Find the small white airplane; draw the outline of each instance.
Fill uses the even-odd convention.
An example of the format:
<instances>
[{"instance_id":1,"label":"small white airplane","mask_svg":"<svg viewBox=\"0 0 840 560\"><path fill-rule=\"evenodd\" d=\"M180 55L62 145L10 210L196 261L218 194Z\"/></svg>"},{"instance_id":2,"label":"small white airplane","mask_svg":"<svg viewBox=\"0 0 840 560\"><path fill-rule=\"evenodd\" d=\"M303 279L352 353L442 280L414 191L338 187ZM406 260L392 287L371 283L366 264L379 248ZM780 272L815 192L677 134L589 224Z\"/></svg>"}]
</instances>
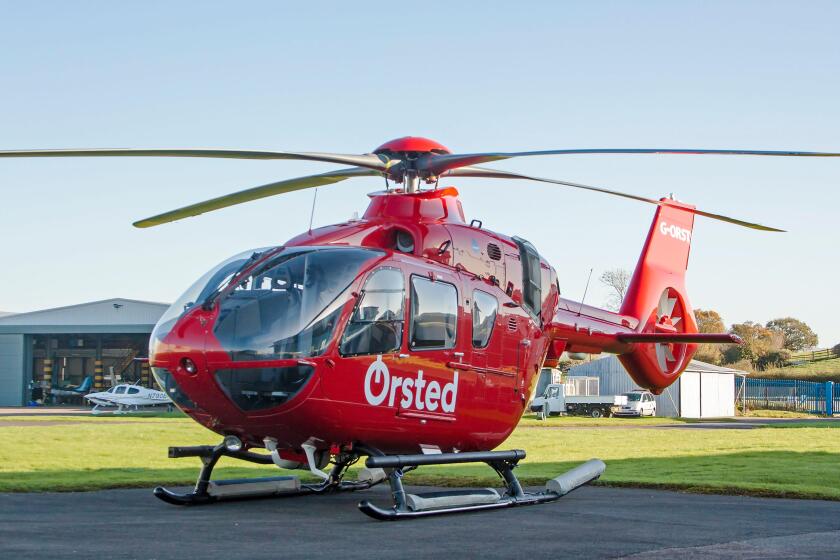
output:
<instances>
[{"instance_id":1,"label":"small white airplane","mask_svg":"<svg viewBox=\"0 0 840 560\"><path fill-rule=\"evenodd\" d=\"M159 406L172 406L172 401L164 392L130 384L120 384L110 388L106 391L87 394L83 397L95 405L91 414L100 414L110 412L117 414L124 414L148 411Z\"/></svg>"}]
</instances>

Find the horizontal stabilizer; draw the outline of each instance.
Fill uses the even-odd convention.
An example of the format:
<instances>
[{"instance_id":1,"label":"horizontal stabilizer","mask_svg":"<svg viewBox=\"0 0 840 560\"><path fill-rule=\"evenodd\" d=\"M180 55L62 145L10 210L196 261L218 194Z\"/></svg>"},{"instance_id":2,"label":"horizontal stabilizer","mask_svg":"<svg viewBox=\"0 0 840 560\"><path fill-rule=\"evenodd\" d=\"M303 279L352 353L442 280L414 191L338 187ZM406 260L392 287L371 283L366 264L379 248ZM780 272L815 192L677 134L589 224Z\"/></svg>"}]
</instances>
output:
<instances>
[{"instance_id":1,"label":"horizontal stabilizer","mask_svg":"<svg viewBox=\"0 0 840 560\"><path fill-rule=\"evenodd\" d=\"M617 335L618 340L622 342L633 343L674 343L685 344L689 343L732 344L739 344L744 343L742 339L736 335L731 333L624 333Z\"/></svg>"}]
</instances>

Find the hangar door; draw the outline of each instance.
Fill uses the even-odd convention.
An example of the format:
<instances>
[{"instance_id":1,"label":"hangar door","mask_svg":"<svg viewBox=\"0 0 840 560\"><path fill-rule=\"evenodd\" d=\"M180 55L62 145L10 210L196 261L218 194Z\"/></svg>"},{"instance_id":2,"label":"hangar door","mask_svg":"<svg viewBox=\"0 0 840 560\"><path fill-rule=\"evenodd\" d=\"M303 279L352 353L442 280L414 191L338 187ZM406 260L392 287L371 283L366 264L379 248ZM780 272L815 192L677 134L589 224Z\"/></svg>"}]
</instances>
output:
<instances>
[{"instance_id":1,"label":"hangar door","mask_svg":"<svg viewBox=\"0 0 840 560\"><path fill-rule=\"evenodd\" d=\"M20 406L24 404L25 384L24 380L25 370L25 353L24 334L2 334L0 338L0 406Z\"/></svg>"},{"instance_id":2,"label":"hangar door","mask_svg":"<svg viewBox=\"0 0 840 560\"><path fill-rule=\"evenodd\" d=\"M687 418L698 418L729 417L734 416L734 374L703 372L685 372L680 379L680 394L681 416Z\"/></svg>"}]
</instances>

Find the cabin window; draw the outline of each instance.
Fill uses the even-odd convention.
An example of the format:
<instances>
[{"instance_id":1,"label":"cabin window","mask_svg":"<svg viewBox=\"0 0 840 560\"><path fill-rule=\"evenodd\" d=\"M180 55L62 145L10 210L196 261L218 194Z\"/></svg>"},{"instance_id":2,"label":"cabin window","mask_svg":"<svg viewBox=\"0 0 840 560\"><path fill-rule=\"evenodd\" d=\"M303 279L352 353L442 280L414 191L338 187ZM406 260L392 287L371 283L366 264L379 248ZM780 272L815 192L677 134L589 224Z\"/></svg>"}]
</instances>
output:
<instances>
[{"instance_id":1,"label":"cabin window","mask_svg":"<svg viewBox=\"0 0 840 560\"><path fill-rule=\"evenodd\" d=\"M402 272L394 268L383 268L374 272L367 280L351 318L345 330L340 347L341 355L385 354L398 351L401 346L404 326L404 281Z\"/></svg>"},{"instance_id":2,"label":"cabin window","mask_svg":"<svg viewBox=\"0 0 840 560\"><path fill-rule=\"evenodd\" d=\"M541 287L542 279L540 258L535 248L528 242L518 238L513 238L520 250L520 259L522 264L523 276L522 280L523 284L522 290L524 307L539 321L542 301L541 292Z\"/></svg>"},{"instance_id":3,"label":"cabin window","mask_svg":"<svg viewBox=\"0 0 840 560\"><path fill-rule=\"evenodd\" d=\"M127 391L127 394L138 394L139 392L139 388L135 387L129 387Z\"/></svg>"},{"instance_id":4,"label":"cabin window","mask_svg":"<svg viewBox=\"0 0 840 560\"><path fill-rule=\"evenodd\" d=\"M472 323L472 343L475 348L483 348L487 346L491 337L496 319L498 308L498 301L493 295L476 289L473 294Z\"/></svg>"},{"instance_id":5,"label":"cabin window","mask_svg":"<svg viewBox=\"0 0 840 560\"><path fill-rule=\"evenodd\" d=\"M115 390L115 394L124 394L126 391L126 387L124 386L118 386Z\"/></svg>"},{"instance_id":6,"label":"cabin window","mask_svg":"<svg viewBox=\"0 0 840 560\"><path fill-rule=\"evenodd\" d=\"M423 349L444 349L454 347L456 342L458 305L457 298L457 290L454 285L417 276L411 276L411 348L416 350Z\"/></svg>"}]
</instances>

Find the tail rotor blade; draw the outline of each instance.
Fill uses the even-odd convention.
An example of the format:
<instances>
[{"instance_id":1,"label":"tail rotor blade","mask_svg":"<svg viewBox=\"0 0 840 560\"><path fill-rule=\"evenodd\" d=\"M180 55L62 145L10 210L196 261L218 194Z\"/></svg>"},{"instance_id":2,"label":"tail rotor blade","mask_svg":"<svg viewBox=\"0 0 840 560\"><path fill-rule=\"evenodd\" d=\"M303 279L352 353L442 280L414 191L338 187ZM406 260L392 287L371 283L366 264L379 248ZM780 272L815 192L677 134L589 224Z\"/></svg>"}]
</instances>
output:
<instances>
[{"instance_id":1,"label":"tail rotor blade","mask_svg":"<svg viewBox=\"0 0 840 560\"><path fill-rule=\"evenodd\" d=\"M734 224L753 229L776 232L783 232L783 230L722 215L668 203L668 199L658 200L613 190L571 182L530 176L522 174L492 169L483 168L472 166L467 166L448 171L442 176L469 177L504 179L519 179L553 184L602 193L647 203L659 206L673 206L694 214Z\"/></svg>"},{"instance_id":2,"label":"tail rotor blade","mask_svg":"<svg viewBox=\"0 0 840 560\"><path fill-rule=\"evenodd\" d=\"M140 228L147 228L239 204L279 194L335 183L355 177L380 175L377 171L363 168L349 168L317 175L307 176L272 183L225 195L170 211L135 222L134 226Z\"/></svg>"}]
</instances>

